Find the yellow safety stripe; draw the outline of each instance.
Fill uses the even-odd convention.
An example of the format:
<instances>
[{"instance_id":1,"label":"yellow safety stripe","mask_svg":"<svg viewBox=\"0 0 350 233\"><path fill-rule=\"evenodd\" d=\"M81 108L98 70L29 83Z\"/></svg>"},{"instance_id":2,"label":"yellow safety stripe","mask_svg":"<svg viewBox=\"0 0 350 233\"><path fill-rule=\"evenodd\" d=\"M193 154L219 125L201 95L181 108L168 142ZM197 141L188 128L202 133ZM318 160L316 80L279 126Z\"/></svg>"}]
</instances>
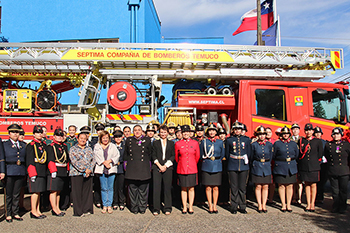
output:
<instances>
[{"instance_id":1,"label":"yellow safety stripe","mask_svg":"<svg viewBox=\"0 0 350 233\"><path fill-rule=\"evenodd\" d=\"M334 128L336 127L340 127L344 129L349 129L349 127L344 125L332 123L319 120L314 119L310 119L310 122L315 124L320 125L330 126Z\"/></svg>"},{"instance_id":2,"label":"yellow safety stripe","mask_svg":"<svg viewBox=\"0 0 350 233\"><path fill-rule=\"evenodd\" d=\"M280 127L288 126L286 127L291 128L291 125L289 124L285 124L271 121L259 119L257 118L252 118L252 121L258 123L277 126Z\"/></svg>"}]
</instances>

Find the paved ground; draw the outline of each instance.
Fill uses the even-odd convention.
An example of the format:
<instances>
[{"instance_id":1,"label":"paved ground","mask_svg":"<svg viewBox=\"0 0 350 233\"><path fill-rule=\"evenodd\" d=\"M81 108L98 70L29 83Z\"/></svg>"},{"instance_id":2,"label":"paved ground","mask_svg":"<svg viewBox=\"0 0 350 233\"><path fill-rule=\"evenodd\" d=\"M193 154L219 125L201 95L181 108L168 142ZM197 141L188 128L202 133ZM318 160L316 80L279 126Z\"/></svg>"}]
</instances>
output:
<instances>
[{"instance_id":1,"label":"paved ground","mask_svg":"<svg viewBox=\"0 0 350 233\"><path fill-rule=\"evenodd\" d=\"M99 209L95 209L95 214L80 218L72 216L72 207L66 211L67 215L61 218L51 216L50 212L46 213L48 217L43 220L30 219L29 212L25 213L23 222L14 222L10 224L5 221L3 216L0 220L0 232L239 232L346 232L350 232L350 206L345 214L333 214L329 212L332 201L329 193L327 193L325 201L323 205L316 208L316 213L305 213L301 207L293 207L293 213L283 213L279 211L280 206L278 200L276 205L272 207L268 206L268 213L264 214L260 214L256 212L256 204L252 196L248 202L248 214L245 215L241 214L233 215L228 211L222 207L218 208L220 214L214 215L209 215L204 207L194 207L194 215L182 215L179 209L173 209L172 215L166 216L162 214L158 216L153 216L151 212L147 211L144 215L139 214L135 215L126 210L122 211L117 210L112 214L102 214ZM3 196L1 193L0 198L0 216L4 214ZM26 194L25 205L28 210L30 209L29 197ZM347 204L350 205L350 199Z\"/></svg>"}]
</instances>

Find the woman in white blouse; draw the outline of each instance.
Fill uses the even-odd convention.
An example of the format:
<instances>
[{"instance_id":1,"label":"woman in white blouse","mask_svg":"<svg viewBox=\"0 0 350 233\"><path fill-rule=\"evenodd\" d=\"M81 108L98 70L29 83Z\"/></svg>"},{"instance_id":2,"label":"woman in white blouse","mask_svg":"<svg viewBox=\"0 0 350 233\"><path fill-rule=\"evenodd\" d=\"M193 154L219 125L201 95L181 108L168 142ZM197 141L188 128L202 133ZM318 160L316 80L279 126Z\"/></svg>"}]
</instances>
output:
<instances>
[{"instance_id":1,"label":"woman in white blouse","mask_svg":"<svg viewBox=\"0 0 350 233\"><path fill-rule=\"evenodd\" d=\"M111 143L111 137L107 131L102 131L99 135L99 143L96 144L94 148L94 158L96 162L95 173L100 177L102 203L103 205L102 213L107 213L105 212L112 213L113 211L112 207L113 197L113 190L115 175L117 172L117 166L119 159L120 155L118 150L115 144Z\"/></svg>"}]
</instances>

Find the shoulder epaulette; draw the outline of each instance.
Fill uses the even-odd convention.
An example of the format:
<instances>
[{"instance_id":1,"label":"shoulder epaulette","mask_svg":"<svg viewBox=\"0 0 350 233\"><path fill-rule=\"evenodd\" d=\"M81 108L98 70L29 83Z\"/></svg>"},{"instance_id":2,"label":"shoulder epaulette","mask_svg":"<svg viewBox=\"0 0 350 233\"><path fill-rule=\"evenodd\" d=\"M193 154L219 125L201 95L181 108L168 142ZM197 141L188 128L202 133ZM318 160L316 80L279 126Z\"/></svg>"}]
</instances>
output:
<instances>
[{"instance_id":1,"label":"shoulder epaulette","mask_svg":"<svg viewBox=\"0 0 350 233\"><path fill-rule=\"evenodd\" d=\"M50 145L51 146L55 145L54 144L53 141Z\"/></svg>"},{"instance_id":2,"label":"shoulder epaulette","mask_svg":"<svg viewBox=\"0 0 350 233\"><path fill-rule=\"evenodd\" d=\"M35 141L31 141L30 144L30 145L34 145L35 143Z\"/></svg>"}]
</instances>

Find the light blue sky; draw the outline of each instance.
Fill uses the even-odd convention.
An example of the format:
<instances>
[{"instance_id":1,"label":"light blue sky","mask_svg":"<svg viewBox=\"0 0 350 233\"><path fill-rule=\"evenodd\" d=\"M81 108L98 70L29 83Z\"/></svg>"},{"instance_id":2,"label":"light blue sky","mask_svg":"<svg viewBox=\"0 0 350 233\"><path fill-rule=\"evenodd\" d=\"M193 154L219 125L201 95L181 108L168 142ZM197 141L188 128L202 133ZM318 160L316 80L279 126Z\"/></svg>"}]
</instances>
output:
<instances>
[{"instance_id":1,"label":"light blue sky","mask_svg":"<svg viewBox=\"0 0 350 233\"><path fill-rule=\"evenodd\" d=\"M344 0L330 1L328 0L277 0L277 12L280 16L282 46L322 47L331 48L344 48L345 68L337 71L335 75L327 78L323 81L331 81L336 78L349 72L350 62L350 0ZM162 36L167 37L224 37L225 44L248 45L253 45L256 40L256 31L252 31L244 32L233 37L232 34L239 26L241 16L248 11L256 7L256 0L154 0L162 25ZM71 103L72 99L69 94L63 94L62 103ZM102 94L99 102L106 102L106 95Z\"/></svg>"}]
</instances>

